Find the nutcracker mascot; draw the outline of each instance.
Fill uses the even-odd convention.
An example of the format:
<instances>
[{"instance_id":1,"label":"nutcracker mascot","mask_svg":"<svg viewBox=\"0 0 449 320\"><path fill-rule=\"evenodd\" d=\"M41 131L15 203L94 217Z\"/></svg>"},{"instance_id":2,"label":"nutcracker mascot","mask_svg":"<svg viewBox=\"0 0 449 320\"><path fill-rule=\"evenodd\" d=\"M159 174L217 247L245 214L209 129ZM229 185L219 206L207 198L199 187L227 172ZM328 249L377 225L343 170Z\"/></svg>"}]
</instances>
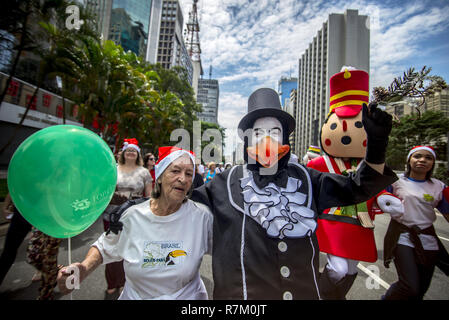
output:
<instances>
[{"instance_id":1,"label":"nutcracker mascot","mask_svg":"<svg viewBox=\"0 0 449 320\"><path fill-rule=\"evenodd\" d=\"M320 156L321 155L321 151L320 147L312 145L310 145L307 151L305 156L303 158L303 162L306 166L308 162Z\"/></svg>"},{"instance_id":2,"label":"nutcracker mascot","mask_svg":"<svg viewBox=\"0 0 449 320\"><path fill-rule=\"evenodd\" d=\"M322 299L344 299L352 285L357 275L357 265L359 261L373 262L377 261L377 252L373 230L374 226L373 221L375 213L382 213L378 208L393 215L402 213L403 208L400 200L386 191L382 191L374 197L355 205L345 206L333 206L326 209L318 218L317 234L320 251L327 253L327 263L320 278L320 290ZM329 172L345 176L356 170L364 163L363 159L367 152L367 143L381 144L378 136L367 137L367 131L362 116L362 106L368 104L369 94L369 75L364 71L355 69L351 67L343 67L343 71L332 76L330 80L330 111L321 130L321 147L325 154L308 162L307 166L323 172ZM371 152L372 163L384 161L384 154L375 155ZM373 103L369 107L376 107Z\"/></svg>"},{"instance_id":3,"label":"nutcracker mascot","mask_svg":"<svg viewBox=\"0 0 449 320\"><path fill-rule=\"evenodd\" d=\"M209 183L194 190L191 199L209 206L214 216L212 262L214 282L214 299L319 299L319 250L316 235L317 213L329 207L342 206L366 201L397 179L391 169L380 170L368 163L362 164L357 172L346 176L319 172L290 160L289 136L295 128L295 118L282 110L277 92L266 87L252 93L248 101L248 112L239 122L239 135L244 141L244 157L246 164L233 167L216 176ZM383 122L385 115L379 110L365 117L366 125L376 132L389 132L392 124ZM383 143L377 152L385 152Z\"/></svg>"}]
</instances>

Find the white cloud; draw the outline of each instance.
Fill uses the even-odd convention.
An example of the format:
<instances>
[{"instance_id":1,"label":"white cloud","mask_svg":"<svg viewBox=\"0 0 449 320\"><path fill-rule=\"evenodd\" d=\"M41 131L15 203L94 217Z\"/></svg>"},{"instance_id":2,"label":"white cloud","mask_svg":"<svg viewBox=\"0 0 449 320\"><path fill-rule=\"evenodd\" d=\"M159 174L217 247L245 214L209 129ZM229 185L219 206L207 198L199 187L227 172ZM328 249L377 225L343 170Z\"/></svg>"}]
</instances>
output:
<instances>
[{"instance_id":1,"label":"white cloud","mask_svg":"<svg viewBox=\"0 0 449 320\"><path fill-rule=\"evenodd\" d=\"M380 20L381 25L381 29L376 29L371 31L371 86L387 86L392 82L393 78L399 76L407 68L411 66L406 63L407 62L427 49L425 45L425 40L430 36L438 34L448 27L447 22L449 18L449 6L439 9L433 8L425 10L425 4L418 4L404 10L397 9L389 11L387 8L383 8Z\"/></svg>"},{"instance_id":2,"label":"white cloud","mask_svg":"<svg viewBox=\"0 0 449 320\"><path fill-rule=\"evenodd\" d=\"M448 31L449 9L447 3L439 4L432 1L395 3L391 4L365 0L309 1L285 0L276 1L270 0L242 1L238 0L200 0L198 4L200 11L200 34L203 68L207 69L210 64L215 69L212 77L219 80L220 88L219 123L226 128L229 136L245 113L247 100L251 92L259 87L272 87L281 76L288 75L293 68L292 76L297 76L297 66L298 60L331 13L343 13L347 8L358 9L360 14L365 14L371 16L371 42L370 81L371 87L380 85L385 86L389 85L393 79L412 65L413 58L432 51L424 45L427 38ZM180 0L186 21L193 0Z\"/></svg>"}]
</instances>

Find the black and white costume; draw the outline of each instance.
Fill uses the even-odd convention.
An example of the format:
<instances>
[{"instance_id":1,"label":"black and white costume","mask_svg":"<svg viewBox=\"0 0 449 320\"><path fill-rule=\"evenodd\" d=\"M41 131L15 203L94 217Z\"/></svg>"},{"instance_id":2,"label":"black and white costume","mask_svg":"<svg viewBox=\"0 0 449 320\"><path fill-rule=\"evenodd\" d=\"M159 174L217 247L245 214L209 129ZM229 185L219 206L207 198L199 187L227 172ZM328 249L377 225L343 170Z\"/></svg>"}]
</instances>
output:
<instances>
[{"instance_id":1,"label":"black and white costume","mask_svg":"<svg viewBox=\"0 0 449 320\"><path fill-rule=\"evenodd\" d=\"M321 212L326 208L365 201L385 186L396 180L394 173L387 168L382 176L364 163L356 173L349 176L334 175L320 172L297 164L290 163L285 171L287 178L284 185L271 182L262 189L258 188L253 179L253 173L244 166L236 166L213 179L210 183L194 190L192 200L201 202L209 206L214 216L212 257L214 284L214 299L319 299L318 281L319 273L319 250L315 233L317 212Z\"/></svg>"},{"instance_id":2,"label":"black and white costume","mask_svg":"<svg viewBox=\"0 0 449 320\"><path fill-rule=\"evenodd\" d=\"M193 191L192 200L202 202L210 208L214 217L213 224L213 243L212 258L214 285L214 299L319 299L320 295L318 286L319 274L319 250L316 236L317 214L328 208L348 205L366 201L397 179L395 174L386 167L383 176L363 162L358 171L347 176L324 173L290 161L289 135L295 128L295 119L286 112L281 110L278 93L271 89L263 88L255 91L248 99L248 112L239 123L239 136L244 140L246 165L234 167L218 175L207 184Z\"/></svg>"}]
</instances>

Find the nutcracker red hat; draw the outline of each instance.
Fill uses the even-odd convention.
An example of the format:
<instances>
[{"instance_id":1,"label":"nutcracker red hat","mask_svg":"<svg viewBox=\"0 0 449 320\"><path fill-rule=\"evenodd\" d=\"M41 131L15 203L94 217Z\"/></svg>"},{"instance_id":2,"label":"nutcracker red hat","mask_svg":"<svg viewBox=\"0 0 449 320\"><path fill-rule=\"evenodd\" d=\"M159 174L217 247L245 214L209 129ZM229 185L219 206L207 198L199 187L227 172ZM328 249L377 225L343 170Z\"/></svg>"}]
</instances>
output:
<instances>
[{"instance_id":1,"label":"nutcracker red hat","mask_svg":"<svg viewBox=\"0 0 449 320\"><path fill-rule=\"evenodd\" d=\"M436 154L433 148L434 147L428 146L414 146L409 152L407 156L407 161L409 160L411 155L416 152L420 150L425 150L429 152L433 155L434 159L436 159Z\"/></svg>"},{"instance_id":2,"label":"nutcracker red hat","mask_svg":"<svg viewBox=\"0 0 449 320\"><path fill-rule=\"evenodd\" d=\"M138 145L138 140L134 138L129 138L131 139L124 139L124 143L122 149L122 151L124 151L128 148L133 148L139 152L140 152L140 149Z\"/></svg>"},{"instance_id":3,"label":"nutcracker red hat","mask_svg":"<svg viewBox=\"0 0 449 320\"><path fill-rule=\"evenodd\" d=\"M330 105L329 114L335 112L338 117L355 117L362 109L363 103L369 104L369 77L368 73L362 70L357 70L351 67L343 67L341 72L334 75L330 78Z\"/></svg>"},{"instance_id":4,"label":"nutcracker red hat","mask_svg":"<svg viewBox=\"0 0 449 320\"><path fill-rule=\"evenodd\" d=\"M158 179L169 165L175 160L185 154L189 155L190 159L192 160L194 173L195 171L195 154L191 151L183 149L178 147L170 146L160 147L158 150L158 160L155 166L155 178ZM193 174L192 181L194 177Z\"/></svg>"}]
</instances>

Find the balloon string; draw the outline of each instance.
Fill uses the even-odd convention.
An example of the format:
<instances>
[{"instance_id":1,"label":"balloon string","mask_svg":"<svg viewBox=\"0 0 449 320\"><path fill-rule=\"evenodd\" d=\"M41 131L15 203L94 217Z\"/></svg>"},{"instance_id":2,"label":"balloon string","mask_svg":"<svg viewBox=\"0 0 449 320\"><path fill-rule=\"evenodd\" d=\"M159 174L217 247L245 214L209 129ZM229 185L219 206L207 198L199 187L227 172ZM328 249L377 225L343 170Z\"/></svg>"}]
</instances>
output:
<instances>
[{"instance_id":1,"label":"balloon string","mask_svg":"<svg viewBox=\"0 0 449 320\"><path fill-rule=\"evenodd\" d=\"M68 265L70 266L72 264L71 257L71 239L69 236L68 241ZM71 292L70 293L70 300L73 300L73 296L72 295L73 291Z\"/></svg>"}]
</instances>

